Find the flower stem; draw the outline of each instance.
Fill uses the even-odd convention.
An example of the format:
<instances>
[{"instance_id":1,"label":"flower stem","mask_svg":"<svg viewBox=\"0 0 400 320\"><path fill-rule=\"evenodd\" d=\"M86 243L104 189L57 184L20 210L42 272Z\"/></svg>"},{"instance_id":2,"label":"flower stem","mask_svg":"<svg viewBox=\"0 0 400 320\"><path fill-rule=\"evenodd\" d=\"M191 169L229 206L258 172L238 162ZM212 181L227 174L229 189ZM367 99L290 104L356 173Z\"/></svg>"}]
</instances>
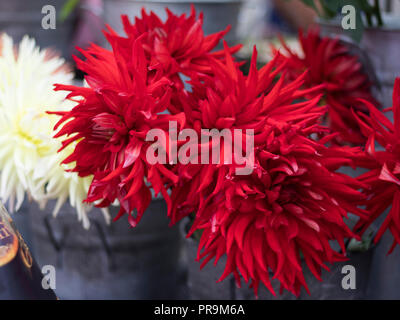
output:
<instances>
[{"instance_id":1,"label":"flower stem","mask_svg":"<svg viewBox=\"0 0 400 320\"><path fill-rule=\"evenodd\" d=\"M374 9L378 24L378 26L383 26L383 21L382 17L381 12L379 1L380 0L374 0Z\"/></svg>"},{"instance_id":2,"label":"flower stem","mask_svg":"<svg viewBox=\"0 0 400 320\"><path fill-rule=\"evenodd\" d=\"M366 19L369 27L372 27L373 25L372 20L372 16L370 12L369 11L365 11Z\"/></svg>"}]
</instances>

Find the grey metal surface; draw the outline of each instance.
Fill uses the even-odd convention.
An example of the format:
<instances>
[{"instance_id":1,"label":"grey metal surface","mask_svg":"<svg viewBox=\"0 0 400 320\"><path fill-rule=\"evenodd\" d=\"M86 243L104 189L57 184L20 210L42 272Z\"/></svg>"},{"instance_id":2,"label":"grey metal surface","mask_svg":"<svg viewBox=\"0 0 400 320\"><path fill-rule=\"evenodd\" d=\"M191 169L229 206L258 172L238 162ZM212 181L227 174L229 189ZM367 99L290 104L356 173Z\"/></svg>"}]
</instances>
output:
<instances>
[{"instance_id":1,"label":"grey metal surface","mask_svg":"<svg viewBox=\"0 0 400 320\"><path fill-rule=\"evenodd\" d=\"M187 299L200 300L230 300L236 298L236 290L233 281L233 276L230 276L222 282L217 283L217 281L223 273L227 257L223 256L215 267L212 260L201 270L200 269L201 262L196 261L198 245L198 242L191 238L185 238L186 230L189 220L184 218L180 223L180 230L183 241L183 260L187 268L187 278L188 294Z\"/></svg>"},{"instance_id":2,"label":"grey metal surface","mask_svg":"<svg viewBox=\"0 0 400 320\"><path fill-rule=\"evenodd\" d=\"M180 262L181 245L178 228L168 228L168 222L165 203L161 200L153 200L139 225L135 229L130 228L126 217L107 226L100 211L96 210L90 214L91 224L90 230L85 230L77 220L76 215L69 206L64 206L58 217L54 219L48 214L52 210L40 211L36 206L31 206L31 214L36 257L39 265L55 265L57 277L56 294L62 299L174 299L182 297L185 284L184 269Z\"/></svg>"},{"instance_id":3,"label":"grey metal surface","mask_svg":"<svg viewBox=\"0 0 400 320\"><path fill-rule=\"evenodd\" d=\"M386 233L378 244L373 257L371 270L371 275L368 287L367 296L368 299L400 299L400 249L398 245L391 255L387 255L393 240L392 236L388 233Z\"/></svg>"},{"instance_id":4,"label":"grey metal surface","mask_svg":"<svg viewBox=\"0 0 400 320\"><path fill-rule=\"evenodd\" d=\"M322 275L322 282L316 279L303 262L304 275L310 291L310 296L303 287L298 298L286 290L279 294L280 288L279 280L273 279L273 273L270 274L271 283L277 296L275 296L267 290L263 284L260 284L258 296L259 300L322 300L326 299L335 300L367 299L367 289L371 272L372 257L374 253L374 249L370 249L369 251L361 253L349 253L349 260L332 265L328 265L330 272L323 270ZM198 244L194 239L190 238L185 241L185 256L188 267L188 286L190 298L195 299L220 299L251 300L255 299L254 291L242 280L242 288L237 288L233 282L233 277L231 276L219 283L216 282L223 272L226 261L226 256L222 256L216 267L211 260L201 271L199 262L195 261L197 252ZM345 275L341 273L344 265L353 265L356 271L356 289L345 290L342 286L342 280ZM188 220L183 220L181 226L181 233L184 238L185 223L187 226Z\"/></svg>"}]
</instances>

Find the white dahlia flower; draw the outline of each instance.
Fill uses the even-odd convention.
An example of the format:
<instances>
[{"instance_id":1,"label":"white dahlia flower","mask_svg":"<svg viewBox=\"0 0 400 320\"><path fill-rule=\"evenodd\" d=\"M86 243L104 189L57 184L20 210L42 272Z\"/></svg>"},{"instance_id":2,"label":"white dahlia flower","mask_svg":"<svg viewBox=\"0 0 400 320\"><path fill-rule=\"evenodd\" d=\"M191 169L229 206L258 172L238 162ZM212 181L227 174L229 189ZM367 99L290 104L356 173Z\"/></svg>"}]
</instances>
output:
<instances>
[{"instance_id":1,"label":"white dahlia flower","mask_svg":"<svg viewBox=\"0 0 400 320\"><path fill-rule=\"evenodd\" d=\"M57 199L57 203L53 212L54 216L68 199L72 207L76 208L79 220L83 221L84 227L89 227L89 221L86 214L91 207L83 202L87 193L91 178L79 178L76 173L66 171L64 165L59 164L72 149L68 148L61 153L56 153L61 146L61 141L51 138L54 134L53 129L59 117L46 113L53 110L67 110L74 106L72 102L64 100L65 94L61 92L55 92L52 87L56 83L72 84L73 74L68 69L64 60L56 55L50 49L40 50L33 39L24 37L18 47L14 46L12 39L4 33L0 38L0 199L8 204L10 211L18 210L22 203L26 193L43 207L49 199Z\"/></svg>"}]
</instances>

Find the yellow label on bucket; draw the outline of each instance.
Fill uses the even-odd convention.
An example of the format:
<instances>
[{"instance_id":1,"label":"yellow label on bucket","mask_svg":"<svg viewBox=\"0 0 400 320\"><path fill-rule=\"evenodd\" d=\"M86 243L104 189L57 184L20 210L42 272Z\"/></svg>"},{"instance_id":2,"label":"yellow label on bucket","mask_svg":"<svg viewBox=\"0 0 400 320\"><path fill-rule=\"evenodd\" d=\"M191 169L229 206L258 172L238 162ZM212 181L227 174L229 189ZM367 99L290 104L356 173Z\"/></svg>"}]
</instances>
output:
<instances>
[{"instance_id":1,"label":"yellow label on bucket","mask_svg":"<svg viewBox=\"0 0 400 320\"><path fill-rule=\"evenodd\" d=\"M18 239L14 232L13 232L9 226L10 225L0 218L0 267L4 265L13 260L17 253L18 249Z\"/></svg>"}]
</instances>

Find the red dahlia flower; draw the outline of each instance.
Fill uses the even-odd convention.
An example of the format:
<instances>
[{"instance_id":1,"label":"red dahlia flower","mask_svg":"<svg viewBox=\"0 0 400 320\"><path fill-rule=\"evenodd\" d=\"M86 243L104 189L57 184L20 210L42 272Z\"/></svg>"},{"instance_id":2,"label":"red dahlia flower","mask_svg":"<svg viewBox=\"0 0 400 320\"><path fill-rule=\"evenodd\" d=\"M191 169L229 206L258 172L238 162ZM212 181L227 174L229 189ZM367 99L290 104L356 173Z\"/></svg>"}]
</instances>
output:
<instances>
[{"instance_id":1,"label":"red dahlia flower","mask_svg":"<svg viewBox=\"0 0 400 320\"><path fill-rule=\"evenodd\" d=\"M285 84L285 76L281 75L279 81L275 81L284 67L279 61L278 55L269 63L258 71L256 67L257 53L254 49L249 75L245 76L234 61L225 43L225 63L216 61L212 64L213 74L191 82L192 86L192 92L183 91L174 106L177 112L185 112L187 126L194 129L200 135L202 129L227 129L233 132L234 129L242 129L243 142L246 138L245 129L254 129L255 147L263 143L268 133L265 129L266 125L284 126L288 123L300 123L307 120L320 117L325 108L318 106L319 97L299 103L293 102L316 89L298 90L302 85L305 74L289 84ZM190 213L192 209L198 206L200 199L204 198L201 186L206 186L213 175L221 169L221 165L212 164L208 165L191 164L182 166L178 164L176 169L179 173L181 181L194 176L199 177L198 181L193 180L190 182L191 188L175 188L173 194L175 207L170 208L170 216L173 224ZM241 166L232 161L231 171ZM205 150L206 146L202 145L200 149ZM188 204L191 209L184 209ZM209 148L213 147L210 141ZM200 159L201 150L198 150ZM220 144L222 150L224 144Z\"/></svg>"},{"instance_id":2,"label":"red dahlia flower","mask_svg":"<svg viewBox=\"0 0 400 320\"><path fill-rule=\"evenodd\" d=\"M88 88L74 86L56 85L55 90L70 91L68 98L78 103L70 112L58 113L63 116L57 125L62 127L55 137L66 135L70 137L63 142L64 147L73 142L77 142L74 152L63 163L75 163L74 171L78 172L80 176L94 175L86 202L99 202L98 207L107 207L117 199L121 209L116 219L125 213L129 213L129 222L133 227L138 223L151 200L150 188L145 184L145 177L157 193L161 191L165 198L169 198L164 188L164 176L176 182L176 177L162 165L150 166L146 160L146 151L149 145L145 140L146 134L150 128L168 129L169 120L175 120L183 125L184 119L183 114L179 115L160 114L169 107L172 82L164 76L162 68L150 67L150 62L143 49L142 38L146 38L145 34L133 42L129 57L120 53L122 44L115 38L112 44L112 52L94 45L86 51L82 51L87 60L76 59L77 67L85 73ZM133 216L133 209L137 209L137 217Z\"/></svg>"},{"instance_id":3,"label":"red dahlia flower","mask_svg":"<svg viewBox=\"0 0 400 320\"><path fill-rule=\"evenodd\" d=\"M211 52L229 29L205 37L202 30L202 13L198 19L193 6L190 16L183 15L177 16L167 9L168 17L164 23L153 13L148 14L142 9L143 17L131 24L126 16L122 17L127 37L121 37L110 28L106 36L112 47L112 51L93 45L87 51L81 50L86 60L75 59L78 68L84 72L89 88L81 88L73 86L57 85L56 90L70 91L68 98L79 103L71 112L57 114L63 115L57 127L62 126L56 136L70 136L63 144L77 143L74 153L63 162L68 163L75 162L75 170L82 176L95 175L86 201L98 203L98 206L105 207L118 199L121 208L117 218L127 212L132 226L137 225L151 198L149 187L145 183L145 177L157 193L161 191L168 203L169 198L164 187L165 182L175 184L178 178L168 170L170 166L150 165L145 158L146 152L149 145L145 140L148 130L152 128L168 130L170 120L178 121L182 127L185 114L173 111L174 115L160 114L173 108L170 99L176 100L184 86L179 73L196 78L211 72L210 61L221 59L225 52ZM138 210L136 218L131 214L134 209ZM228 50L232 52L241 47L237 46Z\"/></svg>"},{"instance_id":4,"label":"red dahlia flower","mask_svg":"<svg viewBox=\"0 0 400 320\"><path fill-rule=\"evenodd\" d=\"M362 113L358 113L358 118L362 132L368 139L365 149L366 153L365 157L360 161L359 165L370 170L358 178L362 182L369 186L364 191L368 197L366 209L370 214L368 219L361 219L355 227L355 230L360 230L361 234L391 206L391 210L387 214L375 237L374 242L377 243L388 229L394 237L392 246L389 252L392 252L396 245L400 243L400 132L400 78L396 78L393 93L393 104L392 109L394 117L394 123L388 120L386 116L367 101L363 101L370 111L369 117ZM376 142L385 149L378 151L375 147Z\"/></svg>"},{"instance_id":5,"label":"red dahlia flower","mask_svg":"<svg viewBox=\"0 0 400 320\"><path fill-rule=\"evenodd\" d=\"M359 131L357 122L352 113L352 109L363 112L367 111L364 105L357 100L359 98L367 100L377 105L371 91L371 84L366 73L364 73L362 65L358 58L350 53L348 48L337 39L333 39L328 37L320 37L318 29L311 29L304 35L300 30L299 35L299 39L303 52L302 57L291 51L289 47L282 41L284 48L284 58L289 75L292 80L298 77L305 70L309 70L304 84L306 88L322 84L325 102L328 107L327 112L329 126L333 132L340 132L339 140L356 144L361 144L365 143L365 138Z\"/></svg>"},{"instance_id":6,"label":"red dahlia flower","mask_svg":"<svg viewBox=\"0 0 400 320\"><path fill-rule=\"evenodd\" d=\"M184 14L178 16L173 13L167 8L167 19L163 23L158 16L152 12L148 15L143 7L142 12L142 18L135 18L135 23L131 24L128 17L123 15L122 20L127 38L119 37L112 29L108 27L109 31L106 35L110 42L117 38L125 50L121 53L129 57L132 44L136 39L146 33L146 35L143 40L143 47L150 60L150 68L157 67L162 68L167 76L174 80L176 85L182 84L177 74L182 73L190 77L199 73L210 73L209 59L220 59L223 54L221 51L211 52L218 44L223 37L229 30L230 25L223 31L211 35L205 36L202 28L203 22L203 16L202 12L197 19L194 6L192 5L190 14L188 17ZM241 44L229 49L234 52L240 49Z\"/></svg>"},{"instance_id":7,"label":"red dahlia flower","mask_svg":"<svg viewBox=\"0 0 400 320\"><path fill-rule=\"evenodd\" d=\"M227 253L227 262L221 280L232 273L240 287L240 274L246 283L250 281L256 295L260 281L275 295L268 272L273 272L273 279L279 279L281 286L281 290L286 289L298 296L303 285L309 293L303 274L304 268L301 260L300 251L308 268L317 279L321 280L321 269L330 270L326 264L346 260L344 239L354 237L344 221L348 211L358 215L364 214L356 207L362 196L357 190L361 185L353 178L334 172L336 168L348 163L353 150L339 148L329 149L306 137L313 131L310 126L299 129L289 126L283 130L271 130L264 147L259 149L256 156L256 171L250 177L234 177L222 181L219 175L210 187L201 190L207 197L201 211L196 217L195 228L203 230L199 250L199 259L204 258L202 266L215 257L215 264L223 254ZM335 251L330 244L331 239L339 243L342 252ZM229 170L223 172L229 174Z\"/></svg>"},{"instance_id":8,"label":"red dahlia flower","mask_svg":"<svg viewBox=\"0 0 400 320\"><path fill-rule=\"evenodd\" d=\"M328 131L316 123L325 110L318 106L318 97L310 101L304 98L314 90L300 91L304 76L288 84L284 74L275 82L283 67L278 56L260 70L256 70L256 54L254 54L249 75L245 76L240 72L227 51L225 63L218 62L213 67L214 74L202 84L193 82L193 92L187 94L187 99L181 99L188 123L195 128L213 128L246 129L250 128L254 130L255 157L252 174L245 176L234 175L237 164L177 165L176 170L179 177L178 185L172 189L170 215L173 223L195 211L195 219L189 234L197 230L203 230L199 250L199 259L204 258L202 266L215 257L215 264L223 254L227 254L227 263L221 280L232 272L240 286L240 276L253 287L256 295L260 281L273 292L269 275L270 269L281 283L281 287L299 295L301 286L307 287L303 276L300 255L301 251L309 268L316 277L320 278L321 268L327 269L326 263L346 260L345 255L332 249L328 241L337 239L344 253L344 238L354 236L343 221L349 211L360 216L364 213L355 206L364 197L356 190L363 184L352 178L334 171L342 165L351 165L350 157L360 150L347 147L324 147L331 135L318 142L310 139L309 135ZM305 101L298 103L293 102L301 98Z\"/></svg>"}]
</instances>

